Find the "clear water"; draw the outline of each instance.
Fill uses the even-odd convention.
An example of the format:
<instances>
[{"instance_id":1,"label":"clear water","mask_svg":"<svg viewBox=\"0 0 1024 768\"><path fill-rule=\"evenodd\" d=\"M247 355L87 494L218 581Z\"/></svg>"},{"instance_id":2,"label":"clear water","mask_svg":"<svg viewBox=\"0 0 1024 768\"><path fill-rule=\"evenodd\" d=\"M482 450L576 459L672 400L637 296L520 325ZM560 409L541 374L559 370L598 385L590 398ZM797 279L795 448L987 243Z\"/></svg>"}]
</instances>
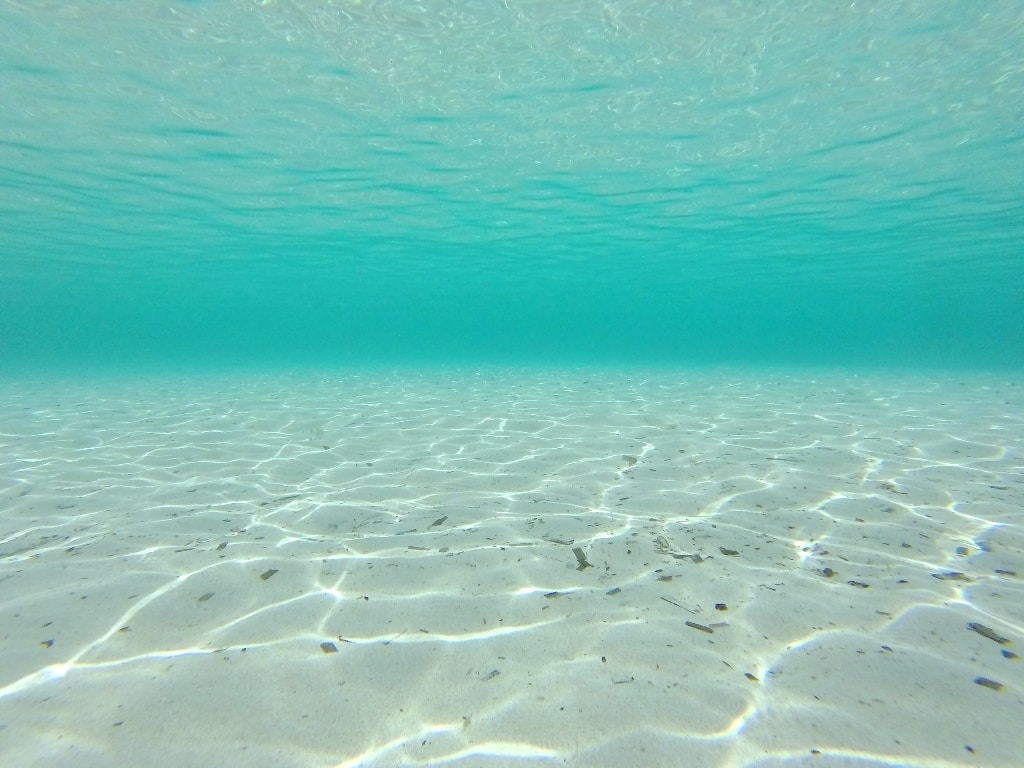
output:
<instances>
[{"instance_id":1,"label":"clear water","mask_svg":"<svg viewBox=\"0 0 1024 768\"><path fill-rule=\"evenodd\" d=\"M562 765L567 766L1020 765L1024 624L1024 269L1024 2L993 0L0 0L0 765L56 766Z\"/></svg>"},{"instance_id":2,"label":"clear water","mask_svg":"<svg viewBox=\"0 0 1024 768\"><path fill-rule=\"evenodd\" d=\"M1021 252L1024 211L1024 11L1017 1L697 2L298 0L89 3L0 2L0 213L0 362L5 370L260 367L384 362L813 365L894 367L1018 368L1024 365Z\"/></svg>"}]
</instances>

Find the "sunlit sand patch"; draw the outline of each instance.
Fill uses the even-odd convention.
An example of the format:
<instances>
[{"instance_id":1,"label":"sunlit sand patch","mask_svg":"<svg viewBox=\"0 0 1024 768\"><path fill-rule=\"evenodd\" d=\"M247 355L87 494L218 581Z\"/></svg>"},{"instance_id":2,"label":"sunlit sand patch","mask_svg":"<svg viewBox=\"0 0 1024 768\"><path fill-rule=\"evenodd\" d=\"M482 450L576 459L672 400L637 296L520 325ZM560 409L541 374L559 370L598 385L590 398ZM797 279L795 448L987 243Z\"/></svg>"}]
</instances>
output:
<instances>
[{"instance_id":1,"label":"sunlit sand patch","mask_svg":"<svg viewBox=\"0 0 1024 768\"><path fill-rule=\"evenodd\" d=\"M518 763L587 765L676 764L727 766L815 757L944 765L1001 765L1015 760L1024 693L1024 527L1021 522L1024 392L1015 384L989 379L971 385L916 379L756 377L655 373L498 372L109 383L106 387L5 385L0 415L4 467L0 475L0 755L10 764L179 764L353 765Z\"/></svg>"}]
</instances>

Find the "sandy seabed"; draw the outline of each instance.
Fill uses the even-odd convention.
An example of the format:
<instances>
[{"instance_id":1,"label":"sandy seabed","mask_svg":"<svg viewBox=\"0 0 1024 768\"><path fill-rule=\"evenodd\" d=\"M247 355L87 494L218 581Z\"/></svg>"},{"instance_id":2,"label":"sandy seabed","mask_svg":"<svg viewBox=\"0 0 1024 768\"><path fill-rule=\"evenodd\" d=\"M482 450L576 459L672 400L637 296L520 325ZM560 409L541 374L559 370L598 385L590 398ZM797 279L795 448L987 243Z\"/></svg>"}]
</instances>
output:
<instances>
[{"instance_id":1,"label":"sandy seabed","mask_svg":"<svg viewBox=\"0 0 1024 768\"><path fill-rule=\"evenodd\" d=\"M1024 765L1024 448L1024 381L1009 376L919 377L611 371L417 372L63 383L6 382L0 392L0 765L25 766L989 766Z\"/></svg>"}]
</instances>

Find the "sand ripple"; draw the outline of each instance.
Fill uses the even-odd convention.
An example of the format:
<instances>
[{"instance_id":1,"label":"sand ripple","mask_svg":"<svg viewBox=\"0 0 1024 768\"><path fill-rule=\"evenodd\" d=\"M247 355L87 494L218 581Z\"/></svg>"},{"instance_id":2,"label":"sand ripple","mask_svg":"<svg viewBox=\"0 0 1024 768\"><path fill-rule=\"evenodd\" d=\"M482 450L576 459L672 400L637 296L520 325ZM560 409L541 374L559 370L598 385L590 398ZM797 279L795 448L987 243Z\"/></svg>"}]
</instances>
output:
<instances>
[{"instance_id":1,"label":"sand ripple","mask_svg":"<svg viewBox=\"0 0 1024 768\"><path fill-rule=\"evenodd\" d=\"M0 755L5 765L148 765L626 765L759 766L797 764L819 752L817 765L1007 765L1019 758L1018 722L1024 722L1024 666L1015 657L1024 636L1024 451L1024 388L1011 381L633 373L429 373L4 386L0 420ZM1005 643L970 629L980 623Z\"/></svg>"}]
</instances>

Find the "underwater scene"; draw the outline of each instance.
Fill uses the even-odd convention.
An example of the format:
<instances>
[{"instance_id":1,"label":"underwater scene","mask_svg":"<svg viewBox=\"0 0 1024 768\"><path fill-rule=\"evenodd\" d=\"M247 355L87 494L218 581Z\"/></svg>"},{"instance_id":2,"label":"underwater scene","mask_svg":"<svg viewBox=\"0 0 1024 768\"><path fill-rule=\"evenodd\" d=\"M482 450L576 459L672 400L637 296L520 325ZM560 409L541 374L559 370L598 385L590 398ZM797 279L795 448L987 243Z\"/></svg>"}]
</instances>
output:
<instances>
[{"instance_id":1,"label":"underwater scene","mask_svg":"<svg viewBox=\"0 0 1024 768\"><path fill-rule=\"evenodd\" d=\"M1024 175L1024 5L1008 0L790 2L735 0L0 0L0 764L15 766L370 766L1000 767L1024 761Z\"/></svg>"}]
</instances>

